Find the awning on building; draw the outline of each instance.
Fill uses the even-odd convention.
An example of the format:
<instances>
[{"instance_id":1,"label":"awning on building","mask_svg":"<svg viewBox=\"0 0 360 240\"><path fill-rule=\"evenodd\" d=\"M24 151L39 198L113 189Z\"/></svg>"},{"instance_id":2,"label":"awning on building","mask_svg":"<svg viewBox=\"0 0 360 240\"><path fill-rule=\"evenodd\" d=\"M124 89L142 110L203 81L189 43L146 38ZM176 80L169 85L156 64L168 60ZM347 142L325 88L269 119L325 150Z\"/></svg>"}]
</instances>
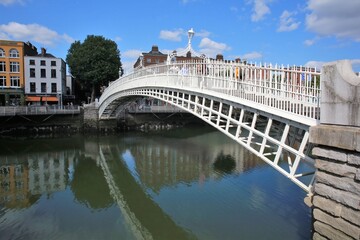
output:
<instances>
[{"instance_id":1,"label":"awning on building","mask_svg":"<svg viewBox=\"0 0 360 240\"><path fill-rule=\"evenodd\" d=\"M49 96L47 97L42 97L42 101L45 102L43 101L53 102L57 102L58 100L58 98L56 97Z\"/></svg>"},{"instance_id":2,"label":"awning on building","mask_svg":"<svg viewBox=\"0 0 360 240\"><path fill-rule=\"evenodd\" d=\"M58 102L58 98L53 96L27 96L26 99L26 101L31 102L38 102L42 101L43 102Z\"/></svg>"},{"instance_id":3,"label":"awning on building","mask_svg":"<svg viewBox=\"0 0 360 240\"><path fill-rule=\"evenodd\" d=\"M40 101L40 97L36 96L27 96L26 98L26 102L27 101L35 102Z\"/></svg>"}]
</instances>

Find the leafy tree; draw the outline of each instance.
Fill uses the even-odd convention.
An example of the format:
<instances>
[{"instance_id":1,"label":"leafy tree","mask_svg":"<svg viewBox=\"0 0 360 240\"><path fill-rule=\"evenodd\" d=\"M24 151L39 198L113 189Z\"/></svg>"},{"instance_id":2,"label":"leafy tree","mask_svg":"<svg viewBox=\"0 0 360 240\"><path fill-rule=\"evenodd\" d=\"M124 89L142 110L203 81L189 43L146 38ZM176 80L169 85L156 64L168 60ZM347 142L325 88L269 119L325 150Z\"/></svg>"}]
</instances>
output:
<instances>
[{"instance_id":1,"label":"leafy tree","mask_svg":"<svg viewBox=\"0 0 360 240\"><path fill-rule=\"evenodd\" d=\"M70 45L66 59L70 72L73 75L80 86L83 92L91 93L91 103L99 93L101 86L108 85L109 81L112 81L122 76L123 72L122 65L120 59L120 52L118 49L117 44L113 41L100 36L88 35L84 42L76 41ZM86 100L85 96L83 95L81 100Z\"/></svg>"}]
</instances>

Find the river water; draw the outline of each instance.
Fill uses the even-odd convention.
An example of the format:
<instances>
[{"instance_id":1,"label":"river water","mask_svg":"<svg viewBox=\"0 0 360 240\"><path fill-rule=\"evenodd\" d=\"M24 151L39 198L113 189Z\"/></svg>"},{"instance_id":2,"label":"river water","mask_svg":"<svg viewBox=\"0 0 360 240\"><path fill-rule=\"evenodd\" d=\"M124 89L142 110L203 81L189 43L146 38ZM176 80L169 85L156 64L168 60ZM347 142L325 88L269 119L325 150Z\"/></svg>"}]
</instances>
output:
<instances>
[{"instance_id":1,"label":"river water","mask_svg":"<svg viewBox=\"0 0 360 240\"><path fill-rule=\"evenodd\" d=\"M0 139L0 239L170 239L311 239L312 233L311 210L303 202L306 193L299 187L265 163L223 134L206 127L173 129L171 131L124 133L115 136L87 137L78 136L73 137L18 139Z\"/></svg>"}]
</instances>

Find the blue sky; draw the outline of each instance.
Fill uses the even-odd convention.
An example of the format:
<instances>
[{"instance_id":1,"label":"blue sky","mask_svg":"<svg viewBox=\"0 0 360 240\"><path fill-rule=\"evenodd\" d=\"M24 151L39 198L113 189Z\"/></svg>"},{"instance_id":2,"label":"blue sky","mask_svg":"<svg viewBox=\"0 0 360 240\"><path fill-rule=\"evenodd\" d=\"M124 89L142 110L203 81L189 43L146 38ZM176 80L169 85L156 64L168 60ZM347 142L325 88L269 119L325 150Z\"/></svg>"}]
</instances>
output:
<instances>
[{"instance_id":1,"label":"blue sky","mask_svg":"<svg viewBox=\"0 0 360 240\"><path fill-rule=\"evenodd\" d=\"M234 59L238 57L253 62L263 62L275 64L311 66L321 67L322 63L349 58L352 62L354 71L360 71L360 0L226 0L222 1L214 0L104 0L100 1L94 0L0 0L0 39L29 41L39 49L44 46L48 52L65 60L70 44L76 40L83 42L88 35L100 35L117 42L121 55L121 60L126 71L129 71L141 52L149 52L152 45L157 45L164 54L187 46L187 32L191 27L196 32L191 46L198 52L214 57L219 53L223 54L225 59Z\"/></svg>"}]
</instances>

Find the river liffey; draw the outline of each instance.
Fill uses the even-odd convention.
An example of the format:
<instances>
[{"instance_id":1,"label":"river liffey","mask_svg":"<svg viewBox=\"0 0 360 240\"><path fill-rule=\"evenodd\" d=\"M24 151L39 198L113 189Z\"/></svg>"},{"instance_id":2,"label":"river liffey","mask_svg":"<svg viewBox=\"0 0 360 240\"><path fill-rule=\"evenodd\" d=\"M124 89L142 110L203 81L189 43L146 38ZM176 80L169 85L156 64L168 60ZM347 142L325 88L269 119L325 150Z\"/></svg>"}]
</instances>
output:
<instances>
[{"instance_id":1,"label":"river liffey","mask_svg":"<svg viewBox=\"0 0 360 240\"><path fill-rule=\"evenodd\" d=\"M240 239L312 239L311 209L303 203L307 193L257 157L223 134L206 127L199 128L184 128L167 131L144 133L124 133L112 136L55 138L11 139L0 139L0 239L25 239L30 240L48 239L85 240L100 239L164 239L168 240L185 239L223 240Z\"/></svg>"}]
</instances>

